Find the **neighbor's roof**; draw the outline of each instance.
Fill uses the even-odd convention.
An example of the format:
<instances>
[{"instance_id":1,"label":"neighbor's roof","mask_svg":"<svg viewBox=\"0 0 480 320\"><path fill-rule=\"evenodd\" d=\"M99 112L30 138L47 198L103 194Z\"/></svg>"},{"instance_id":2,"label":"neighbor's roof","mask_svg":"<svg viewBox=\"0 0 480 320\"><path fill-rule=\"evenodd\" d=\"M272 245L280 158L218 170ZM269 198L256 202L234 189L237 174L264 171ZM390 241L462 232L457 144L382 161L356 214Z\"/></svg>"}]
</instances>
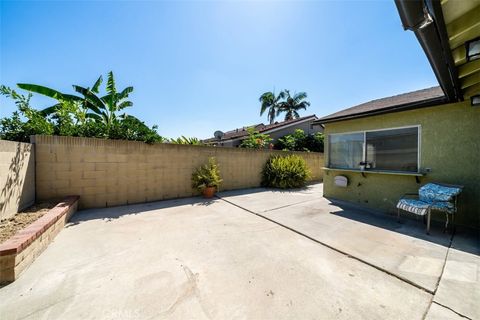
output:
<instances>
[{"instance_id":1,"label":"neighbor's roof","mask_svg":"<svg viewBox=\"0 0 480 320\"><path fill-rule=\"evenodd\" d=\"M225 132L221 140L214 138L210 138L203 141L207 142L222 141L240 138L248 135L247 128L254 127L256 131L258 131L261 133L267 133L271 131L279 130L285 127L291 126L308 120L314 120L319 119L314 115L310 115L291 120L280 122L274 122L276 123L266 125L262 123L235 129Z\"/></svg>"},{"instance_id":2,"label":"neighbor's roof","mask_svg":"<svg viewBox=\"0 0 480 320\"><path fill-rule=\"evenodd\" d=\"M388 97L374 100L346 109L340 111L321 118L315 122L317 123L324 123L350 119L380 114L406 110L436 105L445 101L445 96L441 88L439 86L420 90Z\"/></svg>"}]
</instances>

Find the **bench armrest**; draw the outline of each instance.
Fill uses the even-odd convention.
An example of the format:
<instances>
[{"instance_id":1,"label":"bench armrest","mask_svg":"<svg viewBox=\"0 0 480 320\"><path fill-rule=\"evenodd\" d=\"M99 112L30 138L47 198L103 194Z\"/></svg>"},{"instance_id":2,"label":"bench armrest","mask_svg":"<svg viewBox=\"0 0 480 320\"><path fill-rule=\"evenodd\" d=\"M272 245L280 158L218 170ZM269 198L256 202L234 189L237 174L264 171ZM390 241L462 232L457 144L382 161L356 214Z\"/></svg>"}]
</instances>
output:
<instances>
[{"instance_id":1,"label":"bench armrest","mask_svg":"<svg viewBox=\"0 0 480 320\"><path fill-rule=\"evenodd\" d=\"M400 199L409 198L417 198L419 197L418 193L404 193L406 194L402 195Z\"/></svg>"}]
</instances>

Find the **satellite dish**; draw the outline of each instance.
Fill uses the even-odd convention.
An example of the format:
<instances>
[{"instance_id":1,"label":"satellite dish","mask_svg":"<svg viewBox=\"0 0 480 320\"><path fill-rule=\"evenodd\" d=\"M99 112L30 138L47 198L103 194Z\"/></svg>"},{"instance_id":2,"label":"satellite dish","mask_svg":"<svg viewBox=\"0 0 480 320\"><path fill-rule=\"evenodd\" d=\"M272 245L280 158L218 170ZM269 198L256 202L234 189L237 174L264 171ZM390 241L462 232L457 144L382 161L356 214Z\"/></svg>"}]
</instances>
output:
<instances>
[{"instance_id":1,"label":"satellite dish","mask_svg":"<svg viewBox=\"0 0 480 320\"><path fill-rule=\"evenodd\" d=\"M214 137L219 140L221 140L221 139L224 135L224 133L222 131L218 130L214 132Z\"/></svg>"}]
</instances>

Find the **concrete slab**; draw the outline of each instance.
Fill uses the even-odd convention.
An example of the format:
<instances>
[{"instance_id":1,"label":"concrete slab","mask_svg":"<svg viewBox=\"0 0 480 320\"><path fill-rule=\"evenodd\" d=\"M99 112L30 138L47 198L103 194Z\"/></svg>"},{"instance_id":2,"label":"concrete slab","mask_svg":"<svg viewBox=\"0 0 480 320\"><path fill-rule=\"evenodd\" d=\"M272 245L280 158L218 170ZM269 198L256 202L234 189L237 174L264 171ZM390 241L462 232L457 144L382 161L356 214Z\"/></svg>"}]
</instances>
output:
<instances>
[{"instance_id":1,"label":"concrete slab","mask_svg":"<svg viewBox=\"0 0 480 320\"><path fill-rule=\"evenodd\" d=\"M471 319L480 319L480 244L478 232L475 236L459 230L454 237L451 249L449 251L444 271L434 298L435 301L450 308L456 312Z\"/></svg>"},{"instance_id":2,"label":"concrete slab","mask_svg":"<svg viewBox=\"0 0 480 320\"><path fill-rule=\"evenodd\" d=\"M336 249L351 255L398 276L419 286L433 293L441 275L451 237L442 233L440 228L433 228L430 236L426 235L423 222L404 219L399 224L395 218L364 211L355 207L335 204L322 197L321 193L309 194L309 201L301 202L294 200L294 193L289 201L292 205L280 208L270 204L275 209L259 211L256 203L260 203L265 198L267 203L280 197L276 195L271 195L269 191L263 191L244 196L224 196L225 200L258 213L302 233ZM312 189L318 191L320 188Z\"/></svg>"},{"instance_id":3,"label":"concrete slab","mask_svg":"<svg viewBox=\"0 0 480 320\"><path fill-rule=\"evenodd\" d=\"M285 318L308 319L362 319L422 319L432 298L430 294L347 256L327 248L295 233L219 200L204 203L195 198L96 210L80 211L74 218L74 223L60 233L54 242L16 282L0 289L0 314L2 319L244 319L274 319Z\"/></svg>"},{"instance_id":4,"label":"concrete slab","mask_svg":"<svg viewBox=\"0 0 480 320\"><path fill-rule=\"evenodd\" d=\"M465 320L465 318L450 310L446 308L435 303L432 303L432 304L429 310L425 319L426 320Z\"/></svg>"},{"instance_id":5,"label":"concrete slab","mask_svg":"<svg viewBox=\"0 0 480 320\"><path fill-rule=\"evenodd\" d=\"M220 192L218 195L223 198L227 198L233 203L242 204L240 205L248 204L248 209L258 213L272 210L316 199L323 194L323 183L316 183L301 189L286 190L276 189L275 190L262 188L248 189L230 191Z\"/></svg>"}]
</instances>

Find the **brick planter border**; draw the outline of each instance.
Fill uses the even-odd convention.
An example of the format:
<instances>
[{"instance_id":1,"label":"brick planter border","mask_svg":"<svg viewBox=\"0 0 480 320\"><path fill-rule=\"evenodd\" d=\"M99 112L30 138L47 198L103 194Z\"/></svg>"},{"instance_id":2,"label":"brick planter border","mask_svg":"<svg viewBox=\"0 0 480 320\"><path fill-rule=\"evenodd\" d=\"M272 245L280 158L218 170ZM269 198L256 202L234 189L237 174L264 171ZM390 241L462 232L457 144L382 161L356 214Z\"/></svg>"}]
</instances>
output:
<instances>
[{"instance_id":1,"label":"brick planter border","mask_svg":"<svg viewBox=\"0 0 480 320\"><path fill-rule=\"evenodd\" d=\"M72 214L76 212L78 205L79 196L68 196L62 201L44 215L25 228L17 232L17 233L0 245L0 283L7 283L15 281L26 268L33 263L33 262L53 240L57 234L61 231Z\"/></svg>"}]
</instances>

